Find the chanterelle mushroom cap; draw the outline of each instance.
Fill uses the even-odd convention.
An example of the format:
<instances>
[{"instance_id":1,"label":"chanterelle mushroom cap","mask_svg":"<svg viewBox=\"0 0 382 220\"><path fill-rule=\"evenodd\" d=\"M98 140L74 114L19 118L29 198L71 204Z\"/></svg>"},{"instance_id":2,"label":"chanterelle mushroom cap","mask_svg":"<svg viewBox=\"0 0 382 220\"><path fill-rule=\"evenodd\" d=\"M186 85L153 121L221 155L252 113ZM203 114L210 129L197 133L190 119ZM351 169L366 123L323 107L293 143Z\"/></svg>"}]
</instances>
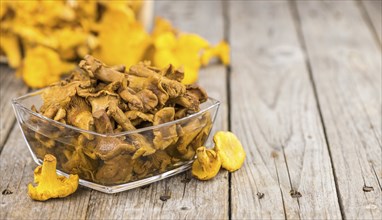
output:
<instances>
[{"instance_id":1,"label":"chanterelle mushroom cap","mask_svg":"<svg viewBox=\"0 0 382 220\"><path fill-rule=\"evenodd\" d=\"M34 172L34 182L38 184L35 188L32 184L28 184L28 194L32 199L37 200L44 201L51 198L65 197L71 194L77 190L79 179L78 175L71 175L67 178L63 176L58 176L56 173L56 166L57 162L55 157L50 154L45 155L43 165L36 168Z\"/></svg>"},{"instance_id":2,"label":"chanterelle mushroom cap","mask_svg":"<svg viewBox=\"0 0 382 220\"><path fill-rule=\"evenodd\" d=\"M134 146L127 143L117 138L111 137L107 137L103 138L100 138L97 143L96 150L96 155L103 160L108 160L122 153L123 152L131 153L136 151L136 149Z\"/></svg>"},{"instance_id":3,"label":"chanterelle mushroom cap","mask_svg":"<svg viewBox=\"0 0 382 220\"><path fill-rule=\"evenodd\" d=\"M141 156L147 156L152 154L156 152L156 148L155 150L152 146L152 142L148 141L146 137L140 134L132 134L127 137L127 138L137 149L132 158L133 159L135 159Z\"/></svg>"},{"instance_id":4,"label":"chanterelle mushroom cap","mask_svg":"<svg viewBox=\"0 0 382 220\"><path fill-rule=\"evenodd\" d=\"M117 105L119 101L117 96L115 95L111 95L99 93L101 94L98 96L90 96L86 99L90 102L92 109L92 113L94 113L100 110L102 110L106 111L109 107L111 105Z\"/></svg>"},{"instance_id":5,"label":"chanterelle mushroom cap","mask_svg":"<svg viewBox=\"0 0 382 220\"><path fill-rule=\"evenodd\" d=\"M143 89L147 89L154 93L157 97L159 105L163 106L165 105L169 98L169 94L164 89L161 84L159 79L156 77L148 77L148 78L131 75L127 76L129 84L129 87L137 92L143 90Z\"/></svg>"},{"instance_id":6,"label":"chanterelle mushroom cap","mask_svg":"<svg viewBox=\"0 0 382 220\"><path fill-rule=\"evenodd\" d=\"M62 164L62 166L67 172L82 175L82 178L91 178L93 175L93 171L97 168L98 162L98 161L89 158L85 155L90 155L95 153L83 146L76 146L76 149L71 154L66 163Z\"/></svg>"},{"instance_id":7,"label":"chanterelle mushroom cap","mask_svg":"<svg viewBox=\"0 0 382 220\"><path fill-rule=\"evenodd\" d=\"M162 149L162 150L166 148L170 145L176 143L178 139L177 129L175 124L160 128L153 131L155 138L154 136L153 142L156 149ZM154 119L153 124L154 126L157 125L172 121L174 120L175 112L174 108L170 107L167 107L160 110L154 115Z\"/></svg>"},{"instance_id":8,"label":"chanterelle mushroom cap","mask_svg":"<svg viewBox=\"0 0 382 220\"><path fill-rule=\"evenodd\" d=\"M80 85L74 81L73 83L69 83L65 85L59 85L59 84L51 86L44 90L42 94L43 104L40 109L40 112L52 111L52 108L56 109L56 113L60 107L66 108L65 107L67 106L71 99L71 97L75 96L77 87Z\"/></svg>"},{"instance_id":9,"label":"chanterelle mushroom cap","mask_svg":"<svg viewBox=\"0 0 382 220\"><path fill-rule=\"evenodd\" d=\"M197 97L201 104L202 103L208 100L208 96L205 90L198 85L196 84L191 84L186 86L188 92Z\"/></svg>"},{"instance_id":10,"label":"chanterelle mushroom cap","mask_svg":"<svg viewBox=\"0 0 382 220\"><path fill-rule=\"evenodd\" d=\"M246 156L246 154L240 142L236 136L233 133L229 132L220 131L215 134L213 139L215 143L215 145L214 149L219 155L222 161L222 167L231 172L238 170L243 164Z\"/></svg>"},{"instance_id":11,"label":"chanterelle mushroom cap","mask_svg":"<svg viewBox=\"0 0 382 220\"><path fill-rule=\"evenodd\" d=\"M197 158L193 163L192 168L192 175L199 179L200 180L207 180L212 178L216 176L220 169L221 165L221 161L217 153L213 150L207 149L203 146L204 147L200 147L196 150Z\"/></svg>"},{"instance_id":12,"label":"chanterelle mushroom cap","mask_svg":"<svg viewBox=\"0 0 382 220\"><path fill-rule=\"evenodd\" d=\"M160 172L164 172L166 169L171 163L171 156L170 156L164 151L157 151L156 153L149 156L148 157L154 167L160 170Z\"/></svg>"},{"instance_id":13,"label":"chanterelle mushroom cap","mask_svg":"<svg viewBox=\"0 0 382 220\"><path fill-rule=\"evenodd\" d=\"M154 115L152 114L145 113L138 111L132 110L130 111L126 111L125 114L127 117L131 122L134 126L141 124L143 122L145 122L152 123L154 119Z\"/></svg>"},{"instance_id":14,"label":"chanterelle mushroom cap","mask_svg":"<svg viewBox=\"0 0 382 220\"><path fill-rule=\"evenodd\" d=\"M127 88L128 89L121 90L119 93L120 96L122 100L129 104L128 105L131 110L143 111L143 105L142 101L139 97L135 95L137 93L131 89Z\"/></svg>"},{"instance_id":15,"label":"chanterelle mushroom cap","mask_svg":"<svg viewBox=\"0 0 382 220\"><path fill-rule=\"evenodd\" d=\"M156 95L151 91L147 89L144 89L138 92L136 92L133 90L128 88L119 92L120 97L126 102L127 102L130 109L131 110L135 110L143 112L147 112L153 110L158 104L158 99Z\"/></svg>"},{"instance_id":16,"label":"chanterelle mushroom cap","mask_svg":"<svg viewBox=\"0 0 382 220\"><path fill-rule=\"evenodd\" d=\"M209 112L207 112L205 113L206 123L199 133L192 141L190 144L195 150L199 147L203 145L203 144L206 140L207 139L212 127L212 121L211 116Z\"/></svg>"},{"instance_id":17,"label":"chanterelle mushroom cap","mask_svg":"<svg viewBox=\"0 0 382 220\"><path fill-rule=\"evenodd\" d=\"M200 109L200 104L199 97L198 97L194 95L189 91L187 89L186 93L181 96L175 98L170 101L188 109L188 113L194 113L199 111Z\"/></svg>"},{"instance_id":18,"label":"chanterelle mushroom cap","mask_svg":"<svg viewBox=\"0 0 382 220\"><path fill-rule=\"evenodd\" d=\"M162 75L172 80L177 80L175 81L181 82L184 78L184 72L182 68L180 69L175 69L173 65L169 64L168 67L163 69L159 71L161 75ZM149 66L148 68L150 68Z\"/></svg>"},{"instance_id":19,"label":"chanterelle mushroom cap","mask_svg":"<svg viewBox=\"0 0 382 220\"><path fill-rule=\"evenodd\" d=\"M158 103L158 99L156 95L151 91L147 89L144 89L136 93L137 97L141 100L143 105L143 110L141 111L145 112L153 110L157 107Z\"/></svg>"},{"instance_id":20,"label":"chanterelle mushroom cap","mask_svg":"<svg viewBox=\"0 0 382 220\"><path fill-rule=\"evenodd\" d=\"M95 176L98 181L104 184L113 184L123 182L127 182L131 179L132 175L133 167L133 160L132 160L130 155L126 154L121 154L123 155L117 155L113 160L109 160L105 161L103 165L98 169L98 171Z\"/></svg>"},{"instance_id":21,"label":"chanterelle mushroom cap","mask_svg":"<svg viewBox=\"0 0 382 220\"><path fill-rule=\"evenodd\" d=\"M181 135L177 144L177 149L181 154L185 154L189 153L190 149L188 147L189 145L195 138L200 132L204 126L208 123L207 115L203 115L202 119L194 118L189 121L186 125L182 126L182 132L185 132L182 136Z\"/></svg>"},{"instance_id":22,"label":"chanterelle mushroom cap","mask_svg":"<svg viewBox=\"0 0 382 220\"><path fill-rule=\"evenodd\" d=\"M68 123L85 130L94 130L94 119L93 119L90 106L86 103L85 99L77 96L74 96L71 100L67 109L67 119ZM92 135L88 134L84 135L89 139L93 139Z\"/></svg>"}]
</instances>

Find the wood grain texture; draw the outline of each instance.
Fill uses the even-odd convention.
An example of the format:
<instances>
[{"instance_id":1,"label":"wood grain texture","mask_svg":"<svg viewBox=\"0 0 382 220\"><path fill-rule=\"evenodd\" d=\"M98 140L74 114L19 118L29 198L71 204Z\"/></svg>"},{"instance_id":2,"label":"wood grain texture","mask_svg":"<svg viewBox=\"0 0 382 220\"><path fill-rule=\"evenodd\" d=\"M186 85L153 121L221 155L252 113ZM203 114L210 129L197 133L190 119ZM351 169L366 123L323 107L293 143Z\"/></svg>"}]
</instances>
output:
<instances>
[{"instance_id":1,"label":"wood grain texture","mask_svg":"<svg viewBox=\"0 0 382 220\"><path fill-rule=\"evenodd\" d=\"M232 50L231 97L231 123L233 132L237 134L247 153L247 158L243 168L232 174L232 219L267 219L271 218L306 219L337 219L341 218L340 210L337 198L332 168L320 118L304 57L288 3L284 1L250 1L245 2L231 1L229 5L230 29L230 39Z\"/></svg>"},{"instance_id":2,"label":"wood grain texture","mask_svg":"<svg viewBox=\"0 0 382 220\"><path fill-rule=\"evenodd\" d=\"M33 182L33 170L37 166L32 159L32 158L20 131L19 126L15 126L0 156L0 171L1 175L0 182L0 188L1 192L0 197L0 219L83 219L85 218L90 196L90 190L82 187L73 195L63 199L53 200L49 200L49 202L38 202L31 200L27 194L27 185Z\"/></svg>"},{"instance_id":3,"label":"wood grain texture","mask_svg":"<svg viewBox=\"0 0 382 220\"><path fill-rule=\"evenodd\" d=\"M228 129L228 117L231 118L231 128L241 141L247 152L246 164L238 171L231 174L231 185L226 171L221 171L217 177L210 181L204 182L192 179L189 172L175 176L148 186L112 195L105 194L82 187L73 195L67 198L42 203L33 201L27 196L27 184L33 181L33 170L37 165L33 162L18 126L13 126L14 115L10 102L11 98L24 94L27 89L6 66L0 64L0 147L1 151L0 158L0 219L239 219L342 219L380 219L382 215L382 105L382 69L380 44L375 42L376 34L362 14L363 5L376 32L381 28L380 0L359 3L351 1L297 1L291 4L285 1L155 1L155 13L168 19L181 30L199 34L215 44L224 37L224 32L228 31L232 52L232 70L228 82L226 70L222 65L212 65L200 71L200 84L206 88L210 96L222 101L214 131ZM224 31L223 7L226 3L230 28ZM227 83L230 89L230 117L228 110Z\"/></svg>"},{"instance_id":4,"label":"wood grain texture","mask_svg":"<svg viewBox=\"0 0 382 220\"><path fill-rule=\"evenodd\" d=\"M356 2L346 1L320 2L316 1L304 2L298 1L298 8L303 36L305 41L314 80L331 153L336 176L340 199L342 204L345 217L349 219L377 219L382 217L382 193L381 189L382 175L382 154L381 83L381 50L373 39L372 33L362 18L360 10L356 6ZM367 192L368 187L372 187L373 191Z\"/></svg>"},{"instance_id":5,"label":"wood grain texture","mask_svg":"<svg viewBox=\"0 0 382 220\"><path fill-rule=\"evenodd\" d=\"M181 174L145 187L128 191L114 195L107 195L92 190L89 207L86 217L90 219L96 219L101 218L112 219L116 218L123 219L228 219L228 175L226 171L221 171L219 175L212 180L207 182L190 179L190 173ZM174 26L183 31L196 33L215 43L223 38L223 27L222 6L219 1L175 1L158 1L155 3L156 9L156 14L164 17L174 23ZM206 89L210 96L220 100L222 103L214 130L227 130L227 115L226 80L225 68L221 64L204 68L200 73L200 84ZM167 201L162 201L163 196L171 196Z\"/></svg>"},{"instance_id":6,"label":"wood grain texture","mask_svg":"<svg viewBox=\"0 0 382 220\"><path fill-rule=\"evenodd\" d=\"M365 1L361 1L366 10L368 15L375 30L379 38L379 41L382 45L382 0L363 0Z\"/></svg>"},{"instance_id":7,"label":"wood grain texture","mask_svg":"<svg viewBox=\"0 0 382 220\"><path fill-rule=\"evenodd\" d=\"M15 77L14 70L3 64L1 64L0 67L0 110L1 114L0 119L0 152L3 147L6 139L13 126L15 121L15 117L13 109L11 103L12 98L15 98L26 93L28 89L23 83L21 79Z\"/></svg>"}]
</instances>

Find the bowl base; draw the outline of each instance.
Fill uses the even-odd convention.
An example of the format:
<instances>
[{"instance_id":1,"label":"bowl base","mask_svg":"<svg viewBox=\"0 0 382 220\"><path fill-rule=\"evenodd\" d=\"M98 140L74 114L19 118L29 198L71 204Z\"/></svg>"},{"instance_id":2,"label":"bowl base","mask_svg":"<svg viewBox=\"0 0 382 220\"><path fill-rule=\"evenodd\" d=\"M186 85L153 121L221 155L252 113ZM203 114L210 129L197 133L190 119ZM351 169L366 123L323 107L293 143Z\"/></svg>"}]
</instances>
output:
<instances>
[{"instance_id":1,"label":"bowl base","mask_svg":"<svg viewBox=\"0 0 382 220\"><path fill-rule=\"evenodd\" d=\"M79 184L86 187L102 192L110 194L112 194L128 190L150 184L181 173L190 169L193 162L194 161L187 161L182 165L176 168L157 175L149 177L139 180L127 183L117 185L109 186L102 185L85 180L81 179L79 179ZM39 159L32 154L34 160L38 165L42 165L42 160ZM70 175L60 170L57 170L57 174L67 177Z\"/></svg>"}]
</instances>

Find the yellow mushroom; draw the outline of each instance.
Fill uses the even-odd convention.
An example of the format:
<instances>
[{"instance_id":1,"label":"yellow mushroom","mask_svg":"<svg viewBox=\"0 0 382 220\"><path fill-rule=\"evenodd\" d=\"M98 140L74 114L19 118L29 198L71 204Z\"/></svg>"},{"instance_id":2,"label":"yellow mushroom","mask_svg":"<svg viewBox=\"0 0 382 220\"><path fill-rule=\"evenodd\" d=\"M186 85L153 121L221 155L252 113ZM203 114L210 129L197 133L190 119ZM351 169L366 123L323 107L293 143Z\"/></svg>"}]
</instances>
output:
<instances>
[{"instance_id":1,"label":"yellow mushroom","mask_svg":"<svg viewBox=\"0 0 382 220\"><path fill-rule=\"evenodd\" d=\"M222 163L222 167L229 171L229 172L233 172L237 170L243 165L246 155L246 154L240 142L236 136L233 133L229 132L219 131L214 135L214 139L215 145L214 150L217 152L221 159Z\"/></svg>"},{"instance_id":2,"label":"yellow mushroom","mask_svg":"<svg viewBox=\"0 0 382 220\"><path fill-rule=\"evenodd\" d=\"M27 85L33 88L40 88L60 80L60 76L65 73L75 68L75 64L61 60L57 52L49 48L41 46L32 47L27 49L25 58L22 63L22 67L18 71L22 76L24 80Z\"/></svg>"},{"instance_id":3,"label":"yellow mushroom","mask_svg":"<svg viewBox=\"0 0 382 220\"><path fill-rule=\"evenodd\" d=\"M198 78L198 72L201 65L200 57L200 53L203 49L208 48L209 44L206 40L199 36L195 34L187 34L183 33L178 36L171 32L167 32L160 35L154 39L154 43L155 51L153 58L154 65L162 68L167 66L170 64L174 65L177 68L183 66L184 70L184 77L182 81L183 84L191 84L196 82Z\"/></svg>"},{"instance_id":4,"label":"yellow mushroom","mask_svg":"<svg viewBox=\"0 0 382 220\"><path fill-rule=\"evenodd\" d=\"M38 184L35 188L32 184L28 184L28 194L32 199L36 200L43 201L53 198L65 197L71 194L77 190L78 186L79 179L78 175L71 175L67 178L56 174L56 166L57 162L55 157L50 154L45 155L43 165L36 168L34 172L34 182Z\"/></svg>"},{"instance_id":5,"label":"yellow mushroom","mask_svg":"<svg viewBox=\"0 0 382 220\"><path fill-rule=\"evenodd\" d=\"M20 47L17 36L12 34L6 33L1 33L0 36L0 49L4 52L8 59L8 62L11 67L15 68L19 67L21 60L21 56Z\"/></svg>"},{"instance_id":6,"label":"yellow mushroom","mask_svg":"<svg viewBox=\"0 0 382 220\"><path fill-rule=\"evenodd\" d=\"M203 66L204 66L208 65L211 59L215 57L218 57L224 65L229 65L230 61L229 52L230 54L230 48L227 42L223 41L220 42L220 43L215 46L207 48L203 53L201 57L201 62Z\"/></svg>"},{"instance_id":7,"label":"yellow mushroom","mask_svg":"<svg viewBox=\"0 0 382 220\"><path fill-rule=\"evenodd\" d=\"M212 178L216 176L220 169L221 165L221 161L219 155L213 150L207 149L204 147L200 147L196 150L197 158L193 163L192 168L192 175L199 179L200 180L207 180Z\"/></svg>"},{"instance_id":8,"label":"yellow mushroom","mask_svg":"<svg viewBox=\"0 0 382 220\"><path fill-rule=\"evenodd\" d=\"M129 67L143 59L146 50L149 46L151 41L149 34L144 29L143 25L135 20L134 11L127 7L119 7L118 4L123 4L123 2L113 2L113 4L107 4L107 8L103 14L99 26L99 33L98 37L99 47L93 54L94 56L99 58L110 65L123 64Z\"/></svg>"}]
</instances>

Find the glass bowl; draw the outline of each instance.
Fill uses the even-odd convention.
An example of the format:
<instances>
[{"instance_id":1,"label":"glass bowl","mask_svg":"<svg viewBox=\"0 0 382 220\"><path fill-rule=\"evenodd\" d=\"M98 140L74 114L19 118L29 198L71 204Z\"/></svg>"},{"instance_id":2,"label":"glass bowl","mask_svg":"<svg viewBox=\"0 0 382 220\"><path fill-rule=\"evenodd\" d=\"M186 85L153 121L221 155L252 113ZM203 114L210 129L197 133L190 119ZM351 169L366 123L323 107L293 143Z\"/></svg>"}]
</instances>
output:
<instances>
[{"instance_id":1,"label":"glass bowl","mask_svg":"<svg viewBox=\"0 0 382 220\"><path fill-rule=\"evenodd\" d=\"M41 166L45 154L53 154L57 159L57 170L61 175L79 174L81 185L107 193L115 193L142 186L174 175L189 169L195 157L195 149L205 144L208 138L220 104L217 100L210 98L200 106L200 111L183 118L155 126L146 127L131 131L109 134L103 134L81 129L52 120L31 110L32 105L39 109L43 101L41 96L43 89L12 100L12 104L19 124L28 147L35 162Z\"/></svg>"}]
</instances>

